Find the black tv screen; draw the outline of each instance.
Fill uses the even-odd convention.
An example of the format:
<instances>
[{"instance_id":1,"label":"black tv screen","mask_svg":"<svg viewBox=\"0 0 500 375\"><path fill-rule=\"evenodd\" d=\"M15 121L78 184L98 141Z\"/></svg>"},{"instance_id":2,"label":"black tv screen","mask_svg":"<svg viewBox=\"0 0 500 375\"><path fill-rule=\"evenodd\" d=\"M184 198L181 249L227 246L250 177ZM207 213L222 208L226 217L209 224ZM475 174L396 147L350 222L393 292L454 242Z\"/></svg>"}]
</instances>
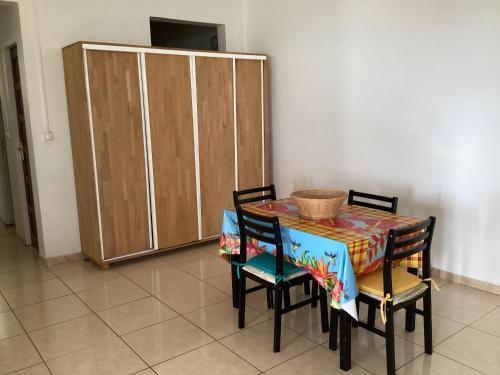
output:
<instances>
[{"instance_id":1,"label":"black tv screen","mask_svg":"<svg viewBox=\"0 0 500 375\"><path fill-rule=\"evenodd\" d=\"M152 46L163 47L193 49L217 51L223 50L219 38L218 28L222 25L167 20L152 18L150 20L151 42Z\"/></svg>"}]
</instances>

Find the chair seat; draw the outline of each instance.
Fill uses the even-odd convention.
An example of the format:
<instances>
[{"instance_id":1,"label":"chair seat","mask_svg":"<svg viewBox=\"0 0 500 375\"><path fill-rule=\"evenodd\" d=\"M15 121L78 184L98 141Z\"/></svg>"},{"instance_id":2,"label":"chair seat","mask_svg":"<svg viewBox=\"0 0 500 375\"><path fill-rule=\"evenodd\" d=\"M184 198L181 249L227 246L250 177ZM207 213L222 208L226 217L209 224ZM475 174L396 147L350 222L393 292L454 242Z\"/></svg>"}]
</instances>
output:
<instances>
[{"instance_id":1,"label":"chair seat","mask_svg":"<svg viewBox=\"0 0 500 375\"><path fill-rule=\"evenodd\" d=\"M417 276L407 272L406 269L400 268L395 268L392 270L393 300L393 304L396 305L411 299L425 291L429 286L425 283ZM360 293L380 301L384 298L383 279L383 270L380 270L358 278L357 282Z\"/></svg>"},{"instance_id":2,"label":"chair seat","mask_svg":"<svg viewBox=\"0 0 500 375\"><path fill-rule=\"evenodd\" d=\"M264 253L253 257L247 261L246 265L242 267L245 271L273 284L276 284L276 257L268 253ZM307 274L307 271L289 262L283 262L283 280L290 280Z\"/></svg>"}]
</instances>

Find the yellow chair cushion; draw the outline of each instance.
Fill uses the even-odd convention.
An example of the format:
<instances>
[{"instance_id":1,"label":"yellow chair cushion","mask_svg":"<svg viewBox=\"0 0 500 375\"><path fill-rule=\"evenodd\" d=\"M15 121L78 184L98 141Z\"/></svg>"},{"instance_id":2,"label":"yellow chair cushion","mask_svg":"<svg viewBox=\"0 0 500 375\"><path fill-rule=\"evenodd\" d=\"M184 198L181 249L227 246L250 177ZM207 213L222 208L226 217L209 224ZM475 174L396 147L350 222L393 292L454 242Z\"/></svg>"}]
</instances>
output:
<instances>
[{"instance_id":1,"label":"yellow chair cushion","mask_svg":"<svg viewBox=\"0 0 500 375\"><path fill-rule=\"evenodd\" d=\"M408 273L406 269L400 268L393 268L392 273L392 279L393 295L404 292L421 284L422 280L418 276ZM381 270L359 277L357 280L359 290L382 297L384 297L383 276L383 270Z\"/></svg>"}]
</instances>

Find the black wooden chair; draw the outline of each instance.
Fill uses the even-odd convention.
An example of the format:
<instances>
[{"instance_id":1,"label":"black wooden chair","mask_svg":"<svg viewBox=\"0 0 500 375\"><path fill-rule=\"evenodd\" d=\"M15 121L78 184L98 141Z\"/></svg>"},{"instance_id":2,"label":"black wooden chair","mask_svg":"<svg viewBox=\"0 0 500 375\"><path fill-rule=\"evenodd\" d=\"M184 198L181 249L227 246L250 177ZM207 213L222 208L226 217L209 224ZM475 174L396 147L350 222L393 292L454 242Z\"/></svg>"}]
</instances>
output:
<instances>
[{"instance_id":1,"label":"black wooden chair","mask_svg":"<svg viewBox=\"0 0 500 375\"><path fill-rule=\"evenodd\" d=\"M241 255L237 270L239 301L238 328L245 328L245 311L246 279L250 278L260 284L273 289L275 295L274 308L274 337L273 352L280 352L281 322L281 316L298 308L320 301L322 328L323 333L328 331L328 315L326 290L322 287L318 288L318 284L306 270L298 267L291 263L284 260L282 236L278 217L268 217L245 211L242 207L237 207L238 222L239 226ZM313 281L313 287L312 296L302 301L291 304L285 301L283 291L289 289L289 287L303 284L306 281ZM269 253L260 254L246 261L247 238L265 242L276 247L276 256ZM319 297L317 292L319 288Z\"/></svg>"},{"instance_id":2,"label":"black wooden chair","mask_svg":"<svg viewBox=\"0 0 500 375\"><path fill-rule=\"evenodd\" d=\"M389 197L350 190L348 198L348 204L366 207L384 211L389 213L396 214L398 205L398 197ZM415 315L411 309L407 309L406 314L405 327L406 331L411 332L415 331ZM375 322L375 312L376 308L373 306L369 306L368 313L368 323L374 326ZM418 270L415 268L408 268L407 271L412 274L416 275ZM359 200L360 197L363 200Z\"/></svg>"},{"instance_id":3,"label":"black wooden chair","mask_svg":"<svg viewBox=\"0 0 500 375\"><path fill-rule=\"evenodd\" d=\"M360 293L358 297L359 301L370 304L379 304L382 320L386 329L383 331L366 322L359 321L358 325L386 338L386 345L387 373L391 375L395 374L394 319L394 312L401 309L410 307L414 312L423 316L424 324L425 352L432 355L432 323L431 300L431 269L430 252L436 217L431 217L421 223L410 227L390 230L382 270L358 278L357 282ZM392 267L394 262L418 253L422 253L423 257L422 279L398 267ZM329 346L332 350L336 350L337 336L338 312L335 313L331 321ZM416 306L416 302L423 298L423 311L412 306ZM344 332L345 340L350 341L350 332ZM342 327L348 331L350 327Z\"/></svg>"},{"instance_id":4,"label":"black wooden chair","mask_svg":"<svg viewBox=\"0 0 500 375\"><path fill-rule=\"evenodd\" d=\"M238 191L233 191L233 197L234 207L237 208L242 204L269 200L273 201L276 200L276 194L275 185L272 184L268 186L252 188ZM236 274L236 268L233 264L239 262L239 255L231 255L231 261L233 300L233 307L238 308L238 294L237 290L238 286ZM267 290L267 304L268 308L273 308L273 301L272 288L268 287ZM284 292L286 304L290 305L290 297L289 288ZM307 280L304 284L304 291L306 295L310 295L310 286ZM262 289L262 287L258 287L247 290L248 293Z\"/></svg>"},{"instance_id":5,"label":"black wooden chair","mask_svg":"<svg viewBox=\"0 0 500 375\"><path fill-rule=\"evenodd\" d=\"M376 209L396 214L397 211L398 199L397 197L388 197L355 191L351 189L348 196L348 205L353 205ZM380 203L373 203L374 200ZM389 203L389 205L384 205L384 203ZM363 200L356 199L361 197Z\"/></svg>"}]
</instances>

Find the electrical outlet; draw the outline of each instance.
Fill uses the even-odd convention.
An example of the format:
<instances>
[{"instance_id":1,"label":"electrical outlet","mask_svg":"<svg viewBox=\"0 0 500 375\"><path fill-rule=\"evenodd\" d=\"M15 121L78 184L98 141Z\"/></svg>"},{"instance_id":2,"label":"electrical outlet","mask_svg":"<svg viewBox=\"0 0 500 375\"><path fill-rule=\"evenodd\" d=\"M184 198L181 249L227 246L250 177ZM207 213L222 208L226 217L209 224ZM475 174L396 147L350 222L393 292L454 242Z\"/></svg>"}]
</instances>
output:
<instances>
[{"instance_id":1,"label":"electrical outlet","mask_svg":"<svg viewBox=\"0 0 500 375\"><path fill-rule=\"evenodd\" d=\"M52 131L46 131L43 133L43 137L45 141L52 141L54 139L54 135Z\"/></svg>"}]
</instances>

